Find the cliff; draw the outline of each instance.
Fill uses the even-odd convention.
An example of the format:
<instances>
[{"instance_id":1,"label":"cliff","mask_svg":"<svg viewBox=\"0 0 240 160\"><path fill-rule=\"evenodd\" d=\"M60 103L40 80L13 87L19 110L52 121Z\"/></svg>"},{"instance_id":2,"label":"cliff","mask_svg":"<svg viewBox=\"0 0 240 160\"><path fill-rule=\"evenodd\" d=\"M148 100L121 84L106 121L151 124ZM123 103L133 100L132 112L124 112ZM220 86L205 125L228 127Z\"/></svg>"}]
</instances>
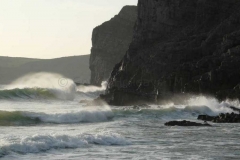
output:
<instances>
[{"instance_id":1,"label":"cliff","mask_svg":"<svg viewBox=\"0 0 240 160\"><path fill-rule=\"evenodd\" d=\"M104 23L93 30L92 39L92 45L90 61L91 79L91 84L96 85L101 85L101 82L108 79L110 76L111 72L116 64L120 62L123 57L128 49L133 37L133 30L137 17L137 6L126 6L122 8L122 9L118 15L117 15L109 21Z\"/></svg>"},{"instance_id":2,"label":"cliff","mask_svg":"<svg viewBox=\"0 0 240 160\"><path fill-rule=\"evenodd\" d=\"M231 98L240 98L240 1L238 0L139 0L138 5L138 14L137 23L134 32L134 36L128 51L120 63L116 65L110 77L106 95L104 97L108 102L117 105L124 105L139 101L153 101L155 102L173 95L186 93L197 94L201 93L213 95L220 99Z\"/></svg>"}]
</instances>

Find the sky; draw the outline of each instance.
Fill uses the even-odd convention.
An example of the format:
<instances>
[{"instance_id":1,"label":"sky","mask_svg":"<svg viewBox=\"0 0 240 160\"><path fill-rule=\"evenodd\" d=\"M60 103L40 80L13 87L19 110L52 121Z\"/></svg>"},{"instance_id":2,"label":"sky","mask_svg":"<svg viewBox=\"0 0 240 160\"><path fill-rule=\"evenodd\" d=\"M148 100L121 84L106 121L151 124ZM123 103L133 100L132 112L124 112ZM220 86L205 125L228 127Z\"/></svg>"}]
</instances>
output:
<instances>
[{"instance_id":1,"label":"sky","mask_svg":"<svg viewBox=\"0 0 240 160\"><path fill-rule=\"evenodd\" d=\"M92 31L95 27L110 19L119 12L124 5L137 5L137 0L0 0L0 56L37 58L46 59L69 56L90 54L90 50L92 45L91 41Z\"/></svg>"}]
</instances>

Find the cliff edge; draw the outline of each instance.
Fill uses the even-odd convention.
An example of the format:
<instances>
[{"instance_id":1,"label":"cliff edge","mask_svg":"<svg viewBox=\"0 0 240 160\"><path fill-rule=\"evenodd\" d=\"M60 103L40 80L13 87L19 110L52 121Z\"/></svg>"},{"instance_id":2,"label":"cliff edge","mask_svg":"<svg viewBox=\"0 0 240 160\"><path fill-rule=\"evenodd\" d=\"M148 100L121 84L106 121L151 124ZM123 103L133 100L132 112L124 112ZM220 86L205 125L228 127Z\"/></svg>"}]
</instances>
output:
<instances>
[{"instance_id":1,"label":"cliff edge","mask_svg":"<svg viewBox=\"0 0 240 160\"><path fill-rule=\"evenodd\" d=\"M134 25L137 19L137 6L126 6L122 8L119 14L110 20L97 27L93 30L92 39L92 46L90 59L91 79L91 85L101 85L102 81L107 80L110 76L111 72L116 64L120 62L123 57L128 49L133 37L133 31Z\"/></svg>"}]
</instances>

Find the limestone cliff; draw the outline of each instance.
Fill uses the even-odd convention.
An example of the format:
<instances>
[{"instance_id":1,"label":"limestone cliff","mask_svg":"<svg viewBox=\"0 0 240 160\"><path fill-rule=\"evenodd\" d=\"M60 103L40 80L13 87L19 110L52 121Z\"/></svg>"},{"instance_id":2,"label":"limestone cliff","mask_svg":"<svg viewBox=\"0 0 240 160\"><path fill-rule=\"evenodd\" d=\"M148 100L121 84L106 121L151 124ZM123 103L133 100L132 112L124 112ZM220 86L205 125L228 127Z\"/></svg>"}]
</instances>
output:
<instances>
[{"instance_id":1,"label":"limestone cliff","mask_svg":"<svg viewBox=\"0 0 240 160\"><path fill-rule=\"evenodd\" d=\"M127 51L132 40L134 24L135 24L137 17L137 6L126 6L120 11L121 12L109 21L104 23L93 30L92 39L92 45L90 61L91 77L91 84L96 85L101 85L101 82L108 79L110 76L111 72L116 64L119 63Z\"/></svg>"},{"instance_id":2,"label":"limestone cliff","mask_svg":"<svg viewBox=\"0 0 240 160\"><path fill-rule=\"evenodd\" d=\"M134 32L134 37L129 49L121 62L115 66L110 79L105 98L111 103L118 105L128 104L139 100L152 101L156 101L166 97L181 93L192 93L196 94L200 93L213 95L220 99L228 98L240 98L240 1L238 0L139 0L138 5L138 14L137 23Z\"/></svg>"}]
</instances>

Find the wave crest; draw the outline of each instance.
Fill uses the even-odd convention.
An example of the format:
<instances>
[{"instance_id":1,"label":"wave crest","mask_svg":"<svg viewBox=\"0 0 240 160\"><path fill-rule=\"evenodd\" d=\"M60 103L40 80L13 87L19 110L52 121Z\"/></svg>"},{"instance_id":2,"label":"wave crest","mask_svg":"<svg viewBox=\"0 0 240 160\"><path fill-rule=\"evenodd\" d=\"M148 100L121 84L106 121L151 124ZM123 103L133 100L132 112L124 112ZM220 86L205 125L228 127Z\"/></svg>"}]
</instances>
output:
<instances>
[{"instance_id":1,"label":"wave crest","mask_svg":"<svg viewBox=\"0 0 240 160\"><path fill-rule=\"evenodd\" d=\"M90 108L92 107L77 111L79 112L61 113L53 114L39 113L29 112L13 111L15 112L0 111L0 126L12 126L31 125L35 125L41 123L49 123L60 124L81 123L86 123L103 122L111 120L114 116L114 115L110 108L105 107L99 108Z\"/></svg>"},{"instance_id":2,"label":"wave crest","mask_svg":"<svg viewBox=\"0 0 240 160\"><path fill-rule=\"evenodd\" d=\"M39 88L25 88L21 89L17 88L16 89L4 90L0 90L0 99L53 99L68 100L72 100L74 99L74 95L75 93L70 92L66 92L62 90L57 89Z\"/></svg>"},{"instance_id":3,"label":"wave crest","mask_svg":"<svg viewBox=\"0 0 240 160\"><path fill-rule=\"evenodd\" d=\"M118 116L133 115L139 115L152 117L156 117L164 120L181 119L195 119L199 115L203 115L216 116L220 114L221 113L228 113L235 112L229 107L231 106L240 107L239 102L237 101L231 101L227 100L227 101L220 102L216 99L211 97L200 96L196 97L196 96L186 100L187 101L179 105L176 105L172 102L168 104L164 105L152 105L148 106L148 105L144 106L144 105L130 107L118 108L113 109L114 113Z\"/></svg>"},{"instance_id":4,"label":"wave crest","mask_svg":"<svg viewBox=\"0 0 240 160\"><path fill-rule=\"evenodd\" d=\"M58 74L41 72L39 73L32 73L24 76L16 80L10 84L5 86L1 88L0 93L0 99L13 99L17 98L24 99L53 99L70 100L74 100L76 91L76 86L74 82L70 79L66 78L63 76Z\"/></svg>"},{"instance_id":5,"label":"wave crest","mask_svg":"<svg viewBox=\"0 0 240 160\"><path fill-rule=\"evenodd\" d=\"M18 98L27 99L44 98L56 98L54 94L49 91L48 89L38 88L28 88L20 89L16 88L18 89L4 90L0 90L0 99L11 99Z\"/></svg>"},{"instance_id":6,"label":"wave crest","mask_svg":"<svg viewBox=\"0 0 240 160\"><path fill-rule=\"evenodd\" d=\"M65 135L36 135L16 140L13 140L16 142L12 142L8 140L2 142L0 148L0 152L3 156L9 154L10 152L14 152L22 154L31 153L36 153L43 152L47 151L51 149L61 149L78 148L85 147L89 145L130 145L131 143L119 134L108 132L102 132L104 133L94 134L83 134L75 136Z\"/></svg>"}]
</instances>

